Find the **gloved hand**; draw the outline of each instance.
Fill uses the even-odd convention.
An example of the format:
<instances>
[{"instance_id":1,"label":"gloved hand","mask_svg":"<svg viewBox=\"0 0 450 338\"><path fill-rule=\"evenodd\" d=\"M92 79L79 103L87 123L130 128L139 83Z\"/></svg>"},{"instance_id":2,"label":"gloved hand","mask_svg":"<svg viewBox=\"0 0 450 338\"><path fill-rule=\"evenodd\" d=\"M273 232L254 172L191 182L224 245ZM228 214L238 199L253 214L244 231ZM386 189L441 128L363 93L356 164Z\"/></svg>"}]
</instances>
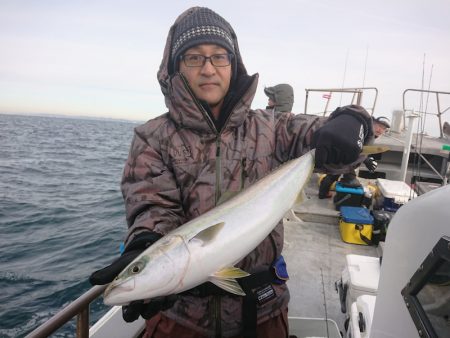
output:
<instances>
[{"instance_id":1,"label":"gloved hand","mask_svg":"<svg viewBox=\"0 0 450 338\"><path fill-rule=\"evenodd\" d=\"M327 164L342 165L349 164L356 161L363 147L365 134L364 126L359 119L349 114L340 114L328 121L313 134L311 147L315 148L315 164L317 169L322 169Z\"/></svg>"},{"instance_id":2,"label":"gloved hand","mask_svg":"<svg viewBox=\"0 0 450 338\"><path fill-rule=\"evenodd\" d=\"M368 170L372 173L375 171L378 165L378 164L373 157L367 157L364 161L364 163Z\"/></svg>"},{"instance_id":3,"label":"gloved hand","mask_svg":"<svg viewBox=\"0 0 450 338\"><path fill-rule=\"evenodd\" d=\"M139 234L129 243L121 256L115 260L109 265L103 268L92 273L89 280L92 285L103 285L112 282L117 275L130 263L141 253L155 242L162 237L161 235L153 232L148 231Z\"/></svg>"},{"instance_id":4,"label":"gloved hand","mask_svg":"<svg viewBox=\"0 0 450 338\"><path fill-rule=\"evenodd\" d=\"M117 275L141 253L155 242L163 236L159 234L150 231L139 234L129 243L121 256L109 265L92 273L89 280L92 285L103 285L112 282ZM168 308L172 306L175 300L176 299L171 296L152 299L149 301L145 301L141 300L132 302L128 305L122 307L122 314L125 321L130 322L137 320L140 314L144 319L149 319L160 311Z\"/></svg>"},{"instance_id":5,"label":"gloved hand","mask_svg":"<svg viewBox=\"0 0 450 338\"><path fill-rule=\"evenodd\" d=\"M140 300L131 302L130 304L122 307L122 313L123 319L127 322L132 322L136 320L141 316L145 319L149 319L156 315L158 312L163 311L172 307L177 298L176 294L165 297L159 297L146 301Z\"/></svg>"}]
</instances>

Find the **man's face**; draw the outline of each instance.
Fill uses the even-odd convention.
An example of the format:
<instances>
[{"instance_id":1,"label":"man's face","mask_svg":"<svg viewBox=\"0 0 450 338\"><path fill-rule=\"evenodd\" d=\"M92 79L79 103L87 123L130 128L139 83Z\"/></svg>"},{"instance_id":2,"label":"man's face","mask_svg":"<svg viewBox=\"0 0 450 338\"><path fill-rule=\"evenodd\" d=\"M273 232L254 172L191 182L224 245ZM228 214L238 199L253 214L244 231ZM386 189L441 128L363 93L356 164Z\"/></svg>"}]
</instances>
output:
<instances>
[{"instance_id":1,"label":"man's face","mask_svg":"<svg viewBox=\"0 0 450 338\"><path fill-rule=\"evenodd\" d=\"M232 73L231 68L231 64L224 67L214 67L208 58L203 66L197 67L187 67L182 59L180 62L179 67L180 72L184 75L197 98L206 101L214 112L216 110L221 108L223 100L229 89ZM218 54L228 54L227 50L217 45L211 44L202 44L189 49L183 55L192 54L199 54L207 57Z\"/></svg>"},{"instance_id":2,"label":"man's face","mask_svg":"<svg viewBox=\"0 0 450 338\"><path fill-rule=\"evenodd\" d=\"M385 133L387 128L382 124L375 122L374 125L374 132L375 138L377 138Z\"/></svg>"}]
</instances>

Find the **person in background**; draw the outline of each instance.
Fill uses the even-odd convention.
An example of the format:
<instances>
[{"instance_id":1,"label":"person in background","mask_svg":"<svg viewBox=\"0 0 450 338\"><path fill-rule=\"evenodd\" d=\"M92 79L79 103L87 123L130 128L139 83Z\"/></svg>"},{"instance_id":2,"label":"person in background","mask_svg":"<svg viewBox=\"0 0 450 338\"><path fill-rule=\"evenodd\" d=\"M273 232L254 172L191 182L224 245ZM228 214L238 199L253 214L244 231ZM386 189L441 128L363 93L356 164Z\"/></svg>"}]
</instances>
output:
<instances>
[{"instance_id":1,"label":"person in background","mask_svg":"<svg viewBox=\"0 0 450 338\"><path fill-rule=\"evenodd\" d=\"M446 137L450 137L450 125L446 120L443 125L443 133Z\"/></svg>"},{"instance_id":2,"label":"person in background","mask_svg":"<svg viewBox=\"0 0 450 338\"><path fill-rule=\"evenodd\" d=\"M234 30L226 20L212 10L202 7L193 7L182 13L170 28L158 77L168 112L137 127L123 173L121 188L125 203L128 230L123 254L109 265L91 274L90 282L95 285L110 283L135 257L167 233L213 208L230 196L247 188L282 163L300 156L315 147L315 169L324 171L328 165L337 166L351 164L357 160L363 143L372 133L370 116L363 108L345 109L328 121L313 115L285 113L275 113L271 110L252 110L250 107L258 85L258 74L247 74ZM209 282L177 295L132 302L122 308L125 321L132 321L141 316L147 319L145 337L287 337L289 291L285 282L289 277L282 257L284 230L281 219L269 236L235 266L251 274L239 280L246 293L245 297L229 294Z\"/></svg>"},{"instance_id":3,"label":"person in background","mask_svg":"<svg viewBox=\"0 0 450 338\"><path fill-rule=\"evenodd\" d=\"M320 183L319 188L319 198L321 199L330 198L331 196L330 189L334 182L338 180L341 175L339 174L327 174ZM376 118L372 117L372 121L373 131L374 138L378 138L382 135L390 128L389 119L385 117L380 117ZM357 178L355 170L352 169L348 172L343 174L340 182L343 186L353 188L362 186ZM377 169L378 164L372 156L364 156L362 159L362 163L364 163L368 170L373 173Z\"/></svg>"},{"instance_id":4,"label":"person in background","mask_svg":"<svg viewBox=\"0 0 450 338\"><path fill-rule=\"evenodd\" d=\"M294 92L292 87L288 84L279 84L272 87L265 87L264 92L268 98L268 104L266 109L273 109L274 111L285 112L291 112L294 102Z\"/></svg>"}]
</instances>

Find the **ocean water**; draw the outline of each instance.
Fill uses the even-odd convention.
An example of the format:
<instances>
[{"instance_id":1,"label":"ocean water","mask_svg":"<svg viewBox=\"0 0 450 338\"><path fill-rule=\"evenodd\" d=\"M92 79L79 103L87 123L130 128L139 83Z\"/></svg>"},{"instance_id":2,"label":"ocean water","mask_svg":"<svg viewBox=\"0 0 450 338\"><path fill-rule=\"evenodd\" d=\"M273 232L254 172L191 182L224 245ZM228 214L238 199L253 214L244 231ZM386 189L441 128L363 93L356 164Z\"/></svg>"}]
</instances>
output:
<instances>
[{"instance_id":1,"label":"ocean water","mask_svg":"<svg viewBox=\"0 0 450 338\"><path fill-rule=\"evenodd\" d=\"M0 337L23 337L91 287L87 279L91 272L106 265L119 255L119 247L126 233L126 226L123 202L120 190L120 179L136 124L130 122L49 117L0 115ZM100 299L91 305L91 324L108 310ZM55 333L52 337L74 337L74 320Z\"/></svg>"}]
</instances>

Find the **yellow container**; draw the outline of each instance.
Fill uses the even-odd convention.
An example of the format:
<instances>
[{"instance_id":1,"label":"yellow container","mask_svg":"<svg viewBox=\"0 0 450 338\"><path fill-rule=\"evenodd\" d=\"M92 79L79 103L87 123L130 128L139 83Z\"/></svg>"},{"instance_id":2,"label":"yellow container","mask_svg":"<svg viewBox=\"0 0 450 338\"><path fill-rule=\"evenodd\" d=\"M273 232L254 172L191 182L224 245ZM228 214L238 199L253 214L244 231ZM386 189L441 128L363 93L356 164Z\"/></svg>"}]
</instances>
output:
<instances>
[{"instance_id":1,"label":"yellow container","mask_svg":"<svg viewBox=\"0 0 450 338\"><path fill-rule=\"evenodd\" d=\"M373 225L369 224L365 224L347 223L341 219L339 223L341 237L344 242L354 244L367 245L371 244ZM364 240L366 237L367 241Z\"/></svg>"},{"instance_id":2,"label":"yellow container","mask_svg":"<svg viewBox=\"0 0 450 338\"><path fill-rule=\"evenodd\" d=\"M344 242L354 244L367 245L371 245L372 234L373 228L373 218L368 209L361 207L344 206L340 208L341 215L339 225L341 237Z\"/></svg>"}]
</instances>

